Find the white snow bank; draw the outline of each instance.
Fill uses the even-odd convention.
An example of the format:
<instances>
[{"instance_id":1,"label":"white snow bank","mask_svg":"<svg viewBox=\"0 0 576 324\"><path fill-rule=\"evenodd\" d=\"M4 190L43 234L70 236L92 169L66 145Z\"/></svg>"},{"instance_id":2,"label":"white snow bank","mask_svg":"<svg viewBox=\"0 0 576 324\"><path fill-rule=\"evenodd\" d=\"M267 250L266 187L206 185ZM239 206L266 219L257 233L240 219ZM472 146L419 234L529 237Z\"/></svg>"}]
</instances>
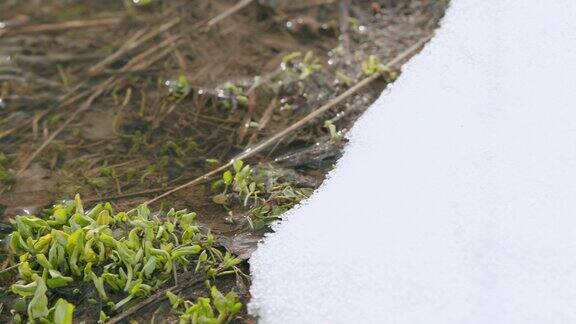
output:
<instances>
[{"instance_id":1,"label":"white snow bank","mask_svg":"<svg viewBox=\"0 0 576 324\"><path fill-rule=\"evenodd\" d=\"M294 211L261 246L251 261L254 276L252 309L265 323L576 323L576 88L576 0L454 0L438 35L426 49L408 65L397 84L383 95L353 129L352 142L331 178L308 204Z\"/></svg>"}]
</instances>

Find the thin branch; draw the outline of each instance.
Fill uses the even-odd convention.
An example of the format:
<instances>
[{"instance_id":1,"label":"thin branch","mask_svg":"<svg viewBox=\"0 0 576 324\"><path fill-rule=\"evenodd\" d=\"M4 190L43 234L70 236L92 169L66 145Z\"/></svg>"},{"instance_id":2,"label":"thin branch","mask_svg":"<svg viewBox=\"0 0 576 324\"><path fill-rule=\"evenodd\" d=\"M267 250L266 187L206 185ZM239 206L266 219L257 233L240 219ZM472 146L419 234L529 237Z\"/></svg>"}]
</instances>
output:
<instances>
[{"instance_id":1,"label":"thin branch","mask_svg":"<svg viewBox=\"0 0 576 324\"><path fill-rule=\"evenodd\" d=\"M264 112L258 123L257 131L255 131L252 135L250 139L250 143L254 142L257 139L258 133L264 130L271 118L275 109L277 108L278 102L277 98L273 98L270 102L268 106Z\"/></svg>"},{"instance_id":2,"label":"thin branch","mask_svg":"<svg viewBox=\"0 0 576 324\"><path fill-rule=\"evenodd\" d=\"M20 34L31 34L38 33L57 32L64 31L72 29L93 28L98 27L103 27L113 25L118 23L123 19L120 17L112 17L110 18L105 18L89 20L83 20L69 21L56 23L37 25L20 27L13 30L7 30L6 33L11 35Z\"/></svg>"},{"instance_id":3,"label":"thin branch","mask_svg":"<svg viewBox=\"0 0 576 324\"><path fill-rule=\"evenodd\" d=\"M144 196L160 192L171 189L177 188L174 186L166 188L156 188L135 192L124 193L117 195L101 197L92 197L85 199L83 198L82 200L87 203L100 202L105 201L109 201L121 199L128 198Z\"/></svg>"},{"instance_id":4,"label":"thin branch","mask_svg":"<svg viewBox=\"0 0 576 324\"><path fill-rule=\"evenodd\" d=\"M251 4L254 0L242 0L229 9L209 20L206 27L210 28L217 24L228 17L236 13L245 7Z\"/></svg>"},{"instance_id":5,"label":"thin branch","mask_svg":"<svg viewBox=\"0 0 576 324\"><path fill-rule=\"evenodd\" d=\"M0 275L12 270L16 269L19 265L19 263L14 265L1 270L0 271Z\"/></svg>"}]
</instances>

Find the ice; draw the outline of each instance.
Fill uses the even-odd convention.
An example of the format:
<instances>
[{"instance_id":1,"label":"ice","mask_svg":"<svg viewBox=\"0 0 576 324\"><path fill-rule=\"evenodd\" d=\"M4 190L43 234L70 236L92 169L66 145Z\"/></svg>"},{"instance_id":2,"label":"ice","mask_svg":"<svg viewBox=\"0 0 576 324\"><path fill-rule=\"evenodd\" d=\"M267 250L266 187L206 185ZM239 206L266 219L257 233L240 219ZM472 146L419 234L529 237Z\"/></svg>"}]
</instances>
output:
<instances>
[{"instance_id":1,"label":"ice","mask_svg":"<svg viewBox=\"0 0 576 324\"><path fill-rule=\"evenodd\" d=\"M353 129L349 147L331 177L309 202L292 212L261 245L251 261L253 278L251 312L259 316L261 323L539 323L576 323L576 87L576 0L453 0L442 27L426 49L409 63L399 81L381 97Z\"/></svg>"}]
</instances>

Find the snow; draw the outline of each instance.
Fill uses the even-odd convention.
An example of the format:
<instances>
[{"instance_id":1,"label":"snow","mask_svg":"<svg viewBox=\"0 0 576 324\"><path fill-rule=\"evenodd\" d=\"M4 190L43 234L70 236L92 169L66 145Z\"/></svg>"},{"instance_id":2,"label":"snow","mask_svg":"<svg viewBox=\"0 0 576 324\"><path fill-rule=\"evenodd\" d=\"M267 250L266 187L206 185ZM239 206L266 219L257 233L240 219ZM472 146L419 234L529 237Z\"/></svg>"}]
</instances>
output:
<instances>
[{"instance_id":1,"label":"snow","mask_svg":"<svg viewBox=\"0 0 576 324\"><path fill-rule=\"evenodd\" d=\"M253 277L251 312L266 323L576 323L576 92L574 88L576 71L576 6L575 0L453 0L439 33L420 55L409 63L399 81L380 98L352 130L350 146L327 182L306 204L293 211L260 246L251 261Z\"/></svg>"}]
</instances>

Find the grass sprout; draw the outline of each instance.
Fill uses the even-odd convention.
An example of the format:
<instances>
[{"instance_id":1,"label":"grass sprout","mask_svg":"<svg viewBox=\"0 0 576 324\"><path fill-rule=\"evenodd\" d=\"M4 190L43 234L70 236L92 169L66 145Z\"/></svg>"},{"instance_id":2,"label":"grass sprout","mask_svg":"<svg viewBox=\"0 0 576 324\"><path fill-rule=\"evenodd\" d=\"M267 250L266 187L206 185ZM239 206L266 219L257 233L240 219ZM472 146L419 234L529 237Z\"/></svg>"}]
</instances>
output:
<instances>
[{"instance_id":1,"label":"grass sprout","mask_svg":"<svg viewBox=\"0 0 576 324\"><path fill-rule=\"evenodd\" d=\"M342 135L337 129L333 122L329 120L326 120L324 124L324 128L325 128L329 131L331 140L333 142L338 142L342 137Z\"/></svg>"},{"instance_id":2,"label":"grass sprout","mask_svg":"<svg viewBox=\"0 0 576 324\"><path fill-rule=\"evenodd\" d=\"M239 160L234 163L232 169L224 172L221 179L212 184L213 191L223 187L223 192L213 197L213 201L217 204L223 205L227 208L231 208L236 202L240 203L240 208L247 208L248 220L252 228L256 230L265 229L274 221L279 219L281 215L311 195L312 190L308 188L296 188L292 182L283 179L282 173L277 170L273 167L268 165L259 165L253 168L248 165L245 165L243 161Z\"/></svg>"},{"instance_id":3,"label":"grass sprout","mask_svg":"<svg viewBox=\"0 0 576 324\"><path fill-rule=\"evenodd\" d=\"M209 233L204 235L196 223L196 214L185 210L176 211L172 209L164 215L151 212L145 204L127 212L115 212L109 203L100 204L86 211L78 194L74 200L60 203L36 216L17 216L13 222L14 230L10 235L10 249L18 261L18 281L11 286L10 291L19 296L26 307L26 313L17 312L20 318L26 317L29 322L43 322L72 323L74 304L62 299L52 300L63 289L78 289L80 283L93 285L100 299L95 301L102 306L101 320L120 311L135 300L148 296L177 276L177 267L194 269L195 273L211 278L237 272L240 261L229 253L223 253L214 246L214 237Z\"/></svg>"},{"instance_id":4,"label":"grass sprout","mask_svg":"<svg viewBox=\"0 0 576 324\"><path fill-rule=\"evenodd\" d=\"M238 295L232 291L224 295L213 285L210 290L210 298L201 297L194 303L170 292L167 292L167 297L171 304L174 312L180 313L180 323L201 323L222 324L229 323L242 308L243 306L239 299Z\"/></svg>"},{"instance_id":5,"label":"grass sprout","mask_svg":"<svg viewBox=\"0 0 576 324\"><path fill-rule=\"evenodd\" d=\"M399 75L398 71L387 66L381 63L380 59L375 55L370 55L366 60L362 62L361 66L362 72L365 76L371 76L375 74L382 74L387 82L392 82L396 80Z\"/></svg>"},{"instance_id":6,"label":"grass sprout","mask_svg":"<svg viewBox=\"0 0 576 324\"><path fill-rule=\"evenodd\" d=\"M289 54L284 57L281 65L281 69L288 75L290 79L298 80L302 81L308 79L311 75L315 73L323 70L323 66L319 58L315 56L313 52L309 51L304 55L300 52L296 52Z\"/></svg>"}]
</instances>

